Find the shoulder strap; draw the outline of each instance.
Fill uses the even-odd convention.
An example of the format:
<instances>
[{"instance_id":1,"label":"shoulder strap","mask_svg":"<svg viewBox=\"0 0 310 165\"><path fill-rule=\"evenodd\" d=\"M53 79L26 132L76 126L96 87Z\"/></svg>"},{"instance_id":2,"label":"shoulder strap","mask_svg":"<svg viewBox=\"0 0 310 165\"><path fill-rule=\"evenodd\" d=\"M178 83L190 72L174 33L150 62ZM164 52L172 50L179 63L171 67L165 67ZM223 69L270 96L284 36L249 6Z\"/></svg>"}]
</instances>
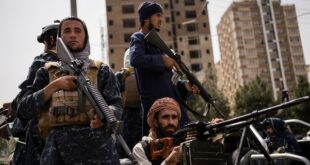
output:
<instances>
[{"instance_id":1,"label":"shoulder strap","mask_svg":"<svg viewBox=\"0 0 310 165\"><path fill-rule=\"evenodd\" d=\"M149 160L151 160L150 149L150 145L147 141L143 140L139 142L141 143L139 144L141 144L146 156L148 159Z\"/></svg>"}]
</instances>

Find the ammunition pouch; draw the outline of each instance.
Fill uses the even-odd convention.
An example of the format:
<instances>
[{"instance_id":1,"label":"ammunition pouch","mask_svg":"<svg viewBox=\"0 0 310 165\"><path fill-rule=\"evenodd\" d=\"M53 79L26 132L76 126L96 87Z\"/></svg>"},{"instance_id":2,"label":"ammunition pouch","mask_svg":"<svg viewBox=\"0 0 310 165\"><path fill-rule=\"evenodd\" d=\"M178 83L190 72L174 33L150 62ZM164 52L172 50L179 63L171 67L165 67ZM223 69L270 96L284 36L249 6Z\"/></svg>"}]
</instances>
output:
<instances>
[{"instance_id":1,"label":"ammunition pouch","mask_svg":"<svg viewBox=\"0 0 310 165\"><path fill-rule=\"evenodd\" d=\"M51 128L55 126L72 125L89 125L94 116L94 112L90 103L86 96L82 93L78 91L67 91L61 90L54 93L51 100L49 108L41 111L39 115L39 123L38 123L40 134L41 132L42 137L46 138ZM61 66L56 62L49 62L45 64L45 68L48 70L50 82L51 82L60 77L66 75L60 68ZM97 85L97 74L103 62L93 61L86 73L92 84Z\"/></svg>"}]
</instances>

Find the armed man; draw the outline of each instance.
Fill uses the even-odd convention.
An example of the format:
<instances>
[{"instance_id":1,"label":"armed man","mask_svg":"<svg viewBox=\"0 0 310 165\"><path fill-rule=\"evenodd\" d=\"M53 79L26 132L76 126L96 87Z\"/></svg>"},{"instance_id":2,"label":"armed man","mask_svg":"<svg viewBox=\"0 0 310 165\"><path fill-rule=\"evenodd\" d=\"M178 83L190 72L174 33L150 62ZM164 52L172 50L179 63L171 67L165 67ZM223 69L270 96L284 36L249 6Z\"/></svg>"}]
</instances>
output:
<instances>
[{"instance_id":1,"label":"armed man","mask_svg":"<svg viewBox=\"0 0 310 165\"><path fill-rule=\"evenodd\" d=\"M13 118L14 118L12 126L10 129L11 134L15 137L19 138L19 141L24 141L25 143L17 142L15 149L12 162L15 165L33 165L40 164L40 158L44 145L44 139L41 138L39 134L37 125L38 121L36 116L32 118L27 118L27 119L23 117L22 111L17 111L18 104L21 99L26 92L28 87L32 84L35 78L36 72L40 67L44 66L45 63L49 61L57 61L56 50L56 40L59 23L59 21L55 21L54 23L44 26L40 35L37 36L37 41L44 44L44 51L39 55L35 57L29 69L28 74L26 80L19 85L20 91L13 101L11 105L12 112L10 112Z\"/></svg>"},{"instance_id":2,"label":"armed man","mask_svg":"<svg viewBox=\"0 0 310 165\"><path fill-rule=\"evenodd\" d=\"M131 151L132 150L136 143L140 141L142 137L142 128L141 107L141 103L137 87L134 69L130 64L130 62L129 49L127 49L124 54L124 60L123 67L119 72L118 70L115 74L120 84L120 90L122 94L122 98L123 112L122 116L123 126L123 137ZM126 156L120 147L119 154L121 158Z\"/></svg>"},{"instance_id":3,"label":"armed man","mask_svg":"<svg viewBox=\"0 0 310 165\"><path fill-rule=\"evenodd\" d=\"M149 165L154 164L152 165L160 164L164 165L165 164L173 165L179 163L180 159L180 151L179 146L173 147L168 151L167 157L161 157L157 159L152 158L152 153L151 149L150 144L153 140L158 139L170 137L179 129L179 122L181 118L181 112L180 107L176 100L168 97L164 97L156 100L153 104L148 112L147 119L148 124L150 128L149 135L142 138L142 141L136 144L133 150L133 154L139 165ZM216 118L211 121L211 123L218 123L224 120Z\"/></svg>"},{"instance_id":4,"label":"armed man","mask_svg":"<svg viewBox=\"0 0 310 165\"><path fill-rule=\"evenodd\" d=\"M175 60L166 55L157 47L149 43L144 39L147 33L154 29L159 31L161 26L163 16L163 12L162 8L159 4L151 2L144 2L139 5L138 11L141 27L140 31L133 33L131 37L130 48L130 63L135 69L136 76L139 94L141 98L143 113L143 135L147 135L148 127L146 119L147 117L148 111L155 100L164 97L170 97L175 99L180 105L182 116L180 122L180 127L183 127L189 120L184 101L190 94L199 93L198 89L186 81L178 81L178 74L172 70L178 70L179 67Z\"/></svg>"},{"instance_id":5,"label":"armed man","mask_svg":"<svg viewBox=\"0 0 310 165\"><path fill-rule=\"evenodd\" d=\"M63 63L59 61L46 63L44 67L39 69L33 85L27 92L20 103L19 110L22 110L25 118L29 118L39 115L39 124L40 130L43 136L47 136L45 146L41 158L41 164L50 164L54 165L69 164L119 164L119 157L117 153L113 142L111 136L103 124L97 125L99 119L93 108L84 93L77 89L79 85L77 82L77 77L73 75L68 75L68 71L63 67ZM118 118L121 114L121 98L117 80L109 66L99 61L94 61L89 58L90 50L89 38L87 28L85 24L81 19L74 17L69 17L64 19L60 22L58 34L74 57L82 62L82 71L98 89L111 109ZM97 128L90 128L94 126L95 124Z\"/></svg>"}]
</instances>

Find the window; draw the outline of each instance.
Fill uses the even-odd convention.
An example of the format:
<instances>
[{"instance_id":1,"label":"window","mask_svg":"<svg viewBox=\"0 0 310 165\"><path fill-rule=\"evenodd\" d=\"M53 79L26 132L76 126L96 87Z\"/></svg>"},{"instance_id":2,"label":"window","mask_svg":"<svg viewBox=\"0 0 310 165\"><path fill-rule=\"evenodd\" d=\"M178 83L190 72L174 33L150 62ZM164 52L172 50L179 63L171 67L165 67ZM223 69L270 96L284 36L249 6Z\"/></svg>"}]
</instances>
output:
<instances>
[{"instance_id":1,"label":"window","mask_svg":"<svg viewBox=\"0 0 310 165\"><path fill-rule=\"evenodd\" d=\"M198 72L198 71L202 70L202 64L198 63L194 64L191 64L191 67L192 71Z\"/></svg>"},{"instance_id":2,"label":"window","mask_svg":"<svg viewBox=\"0 0 310 165\"><path fill-rule=\"evenodd\" d=\"M299 37L290 37L290 42L293 43L299 43L300 39L299 41Z\"/></svg>"},{"instance_id":3,"label":"window","mask_svg":"<svg viewBox=\"0 0 310 165\"><path fill-rule=\"evenodd\" d=\"M109 34L109 39L112 39L113 38L113 34Z\"/></svg>"},{"instance_id":4,"label":"window","mask_svg":"<svg viewBox=\"0 0 310 165\"><path fill-rule=\"evenodd\" d=\"M114 53L114 49L112 47L110 50L111 55L112 54Z\"/></svg>"},{"instance_id":5,"label":"window","mask_svg":"<svg viewBox=\"0 0 310 165\"><path fill-rule=\"evenodd\" d=\"M206 28L207 28L207 23L203 23L203 27Z\"/></svg>"},{"instance_id":6,"label":"window","mask_svg":"<svg viewBox=\"0 0 310 165\"><path fill-rule=\"evenodd\" d=\"M196 37L191 36L193 37L188 37L188 44L191 45L197 45L201 42L199 42L199 38L195 36Z\"/></svg>"},{"instance_id":7,"label":"window","mask_svg":"<svg viewBox=\"0 0 310 165\"><path fill-rule=\"evenodd\" d=\"M195 1L193 0L184 0L184 5L188 6L191 5L195 5Z\"/></svg>"},{"instance_id":8,"label":"window","mask_svg":"<svg viewBox=\"0 0 310 165\"><path fill-rule=\"evenodd\" d=\"M170 18L168 17L166 17L165 20L166 23L169 23L170 22Z\"/></svg>"},{"instance_id":9,"label":"window","mask_svg":"<svg viewBox=\"0 0 310 165\"><path fill-rule=\"evenodd\" d=\"M115 68L115 64L113 62L111 65L112 70L113 69Z\"/></svg>"},{"instance_id":10,"label":"window","mask_svg":"<svg viewBox=\"0 0 310 165\"><path fill-rule=\"evenodd\" d=\"M108 22L109 26L113 26L114 23L113 20L109 20Z\"/></svg>"},{"instance_id":11,"label":"window","mask_svg":"<svg viewBox=\"0 0 310 165\"><path fill-rule=\"evenodd\" d=\"M193 32L198 31L197 24L195 23L190 23L192 24L187 24L187 31L189 32Z\"/></svg>"},{"instance_id":12,"label":"window","mask_svg":"<svg viewBox=\"0 0 310 165\"><path fill-rule=\"evenodd\" d=\"M130 42L130 40L131 34L124 34L124 42L128 42L126 43Z\"/></svg>"},{"instance_id":13,"label":"window","mask_svg":"<svg viewBox=\"0 0 310 165\"><path fill-rule=\"evenodd\" d=\"M189 55L190 53L190 58L193 59L200 58L201 56L199 50L190 50Z\"/></svg>"},{"instance_id":14,"label":"window","mask_svg":"<svg viewBox=\"0 0 310 165\"><path fill-rule=\"evenodd\" d=\"M165 9L168 9L169 6L168 3L165 3L164 6Z\"/></svg>"},{"instance_id":15,"label":"window","mask_svg":"<svg viewBox=\"0 0 310 165\"><path fill-rule=\"evenodd\" d=\"M134 13L134 5L123 5L122 8L122 13L126 14L130 13Z\"/></svg>"},{"instance_id":16,"label":"window","mask_svg":"<svg viewBox=\"0 0 310 165\"><path fill-rule=\"evenodd\" d=\"M131 28L135 27L135 19L124 19L123 22L123 27L126 28Z\"/></svg>"},{"instance_id":17,"label":"window","mask_svg":"<svg viewBox=\"0 0 310 165\"><path fill-rule=\"evenodd\" d=\"M110 12L112 11L112 6L107 6L107 11Z\"/></svg>"},{"instance_id":18,"label":"window","mask_svg":"<svg viewBox=\"0 0 310 165\"><path fill-rule=\"evenodd\" d=\"M186 11L185 13L185 17L188 18L196 18L196 11L194 10L192 11Z\"/></svg>"},{"instance_id":19,"label":"window","mask_svg":"<svg viewBox=\"0 0 310 165\"><path fill-rule=\"evenodd\" d=\"M202 15L206 15L206 11L204 9L201 13Z\"/></svg>"}]
</instances>

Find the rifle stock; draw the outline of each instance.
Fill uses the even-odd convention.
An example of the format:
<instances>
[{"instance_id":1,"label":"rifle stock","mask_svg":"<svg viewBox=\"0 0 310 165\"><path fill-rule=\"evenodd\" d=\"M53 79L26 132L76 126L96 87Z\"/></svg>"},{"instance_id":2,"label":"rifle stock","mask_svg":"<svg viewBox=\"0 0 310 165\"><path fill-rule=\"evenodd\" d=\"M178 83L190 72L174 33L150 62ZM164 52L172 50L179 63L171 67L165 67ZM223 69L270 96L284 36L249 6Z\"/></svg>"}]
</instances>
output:
<instances>
[{"instance_id":1,"label":"rifle stock","mask_svg":"<svg viewBox=\"0 0 310 165\"><path fill-rule=\"evenodd\" d=\"M123 138L120 134L121 126L121 122L117 120L113 111L111 110L101 94L97 88L93 85L91 83L88 77L83 73L82 69L83 63L73 57L71 53L66 46L61 38L57 38L57 44L56 42L57 50L57 55L65 66L70 72L71 73L77 76L78 86L79 84L79 90L85 94L89 100L92 106L103 123L105 123L105 127L109 130L114 134L116 138L122 146L127 154L134 164L136 164L136 162L129 148Z\"/></svg>"}]
</instances>

